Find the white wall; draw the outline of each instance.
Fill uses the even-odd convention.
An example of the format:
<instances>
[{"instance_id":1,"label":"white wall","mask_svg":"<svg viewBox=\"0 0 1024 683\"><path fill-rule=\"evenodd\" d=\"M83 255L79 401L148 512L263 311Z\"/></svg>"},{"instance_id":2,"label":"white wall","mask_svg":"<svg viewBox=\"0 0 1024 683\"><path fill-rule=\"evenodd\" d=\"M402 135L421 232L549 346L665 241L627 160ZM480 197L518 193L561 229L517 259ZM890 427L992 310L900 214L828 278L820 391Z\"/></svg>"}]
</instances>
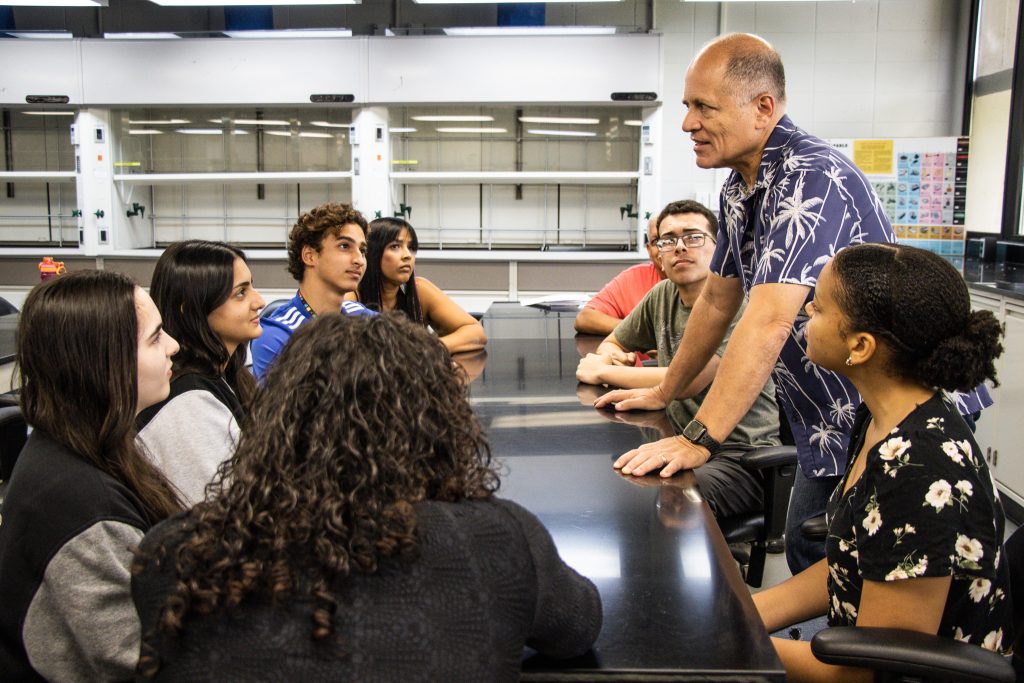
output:
<instances>
[{"instance_id":1,"label":"white wall","mask_svg":"<svg viewBox=\"0 0 1024 683\"><path fill-rule=\"evenodd\" d=\"M680 102L686 67L703 44L721 34L732 32L755 32L771 42L782 55L787 71L788 112L798 125L824 138L877 137L919 137L956 135L955 123L961 104L952 97L955 83L963 78L954 72L958 61L955 50L958 13L961 9L959 0L860 0L856 2L684 3L677 0L655 0L655 30L662 33L662 78L659 93L662 103L660 203L689 197L710 203L717 210L717 191L725 174L697 169L687 136L680 131L684 110Z\"/></svg>"}]
</instances>

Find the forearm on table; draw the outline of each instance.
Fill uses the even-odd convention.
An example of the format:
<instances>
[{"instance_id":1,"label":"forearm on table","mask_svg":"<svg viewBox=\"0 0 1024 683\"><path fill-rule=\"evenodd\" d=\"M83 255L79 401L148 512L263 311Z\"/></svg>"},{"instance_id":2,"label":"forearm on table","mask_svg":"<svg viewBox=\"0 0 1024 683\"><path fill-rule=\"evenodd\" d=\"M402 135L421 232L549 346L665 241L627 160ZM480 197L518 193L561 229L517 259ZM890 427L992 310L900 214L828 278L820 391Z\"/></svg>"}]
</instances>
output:
<instances>
[{"instance_id":1,"label":"forearm on table","mask_svg":"<svg viewBox=\"0 0 1024 683\"><path fill-rule=\"evenodd\" d=\"M576 318L574 324L575 329L581 333L590 334L607 335L612 333L620 321L622 320L602 312L590 307L586 307L581 309Z\"/></svg>"},{"instance_id":2,"label":"forearm on table","mask_svg":"<svg viewBox=\"0 0 1024 683\"><path fill-rule=\"evenodd\" d=\"M450 333L438 338L446 347L450 353L478 350L484 348L487 341L487 336L481 324L475 321L472 323L468 323L456 329Z\"/></svg>"},{"instance_id":3,"label":"forearm on table","mask_svg":"<svg viewBox=\"0 0 1024 683\"><path fill-rule=\"evenodd\" d=\"M663 379L666 373L666 368L656 367L641 367L608 365L600 371L600 376L601 383L616 387L630 389L652 387L658 385Z\"/></svg>"},{"instance_id":4,"label":"forearm on table","mask_svg":"<svg viewBox=\"0 0 1024 683\"><path fill-rule=\"evenodd\" d=\"M775 586L752 595L755 605L768 631L773 632L793 624L826 614L828 606L827 577L828 572L826 560L822 559L802 572Z\"/></svg>"}]
</instances>

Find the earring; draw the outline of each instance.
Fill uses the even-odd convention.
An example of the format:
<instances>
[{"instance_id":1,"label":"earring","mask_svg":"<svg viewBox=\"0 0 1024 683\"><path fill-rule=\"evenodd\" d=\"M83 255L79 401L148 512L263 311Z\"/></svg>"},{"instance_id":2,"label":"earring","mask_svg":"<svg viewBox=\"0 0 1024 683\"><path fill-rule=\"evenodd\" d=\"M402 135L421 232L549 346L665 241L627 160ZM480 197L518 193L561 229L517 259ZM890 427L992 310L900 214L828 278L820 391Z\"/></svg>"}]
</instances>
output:
<instances>
[{"instance_id":1,"label":"earring","mask_svg":"<svg viewBox=\"0 0 1024 683\"><path fill-rule=\"evenodd\" d=\"M852 356L848 356L848 357L845 362L846 366L853 366Z\"/></svg>"}]
</instances>

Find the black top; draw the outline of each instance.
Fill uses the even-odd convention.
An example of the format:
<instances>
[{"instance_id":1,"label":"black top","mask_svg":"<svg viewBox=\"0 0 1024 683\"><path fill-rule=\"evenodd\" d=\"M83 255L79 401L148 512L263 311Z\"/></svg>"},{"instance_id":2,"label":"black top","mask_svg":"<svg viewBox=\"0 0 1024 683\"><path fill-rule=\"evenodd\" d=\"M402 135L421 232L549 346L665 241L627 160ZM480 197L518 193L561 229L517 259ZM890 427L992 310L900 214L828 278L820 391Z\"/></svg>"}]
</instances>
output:
<instances>
[{"instance_id":1,"label":"black top","mask_svg":"<svg viewBox=\"0 0 1024 683\"><path fill-rule=\"evenodd\" d=\"M314 681L518 681L523 643L554 657L577 656L590 648L601 627L601 605L596 588L560 560L549 535L534 516L513 502L494 500L456 503L425 502L416 505L419 557L407 566L390 560L374 575L354 574L332 586L339 605L333 634L323 641L312 640L312 604L298 599L276 608L263 599L249 599L231 613L221 612L209 617L189 617L180 638L162 636L157 645L162 664L156 680L169 681ZM174 569L165 562L148 568L133 579L133 593L146 634L154 628L162 605L174 584ZM152 551L162 539L175 547L184 533L180 516L158 526L145 539L141 552Z\"/></svg>"},{"instance_id":2,"label":"black top","mask_svg":"<svg viewBox=\"0 0 1024 683\"><path fill-rule=\"evenodd\" d=\"M829 532L825 550L829 566L829 625L855 625L863 581L893 581L922 576L953 576L938 634L974 643L993 650L1007 651L1012 643L1011 605L1007 594L1009 578L1007 562L999 562L1005 520L987 465L969 428L940 392L916 408L881 442L870 447L863 476L844 494L846 477L833 494L828 506ZM856 414L849 454L851 466L863 443L871 414L863 403Z\"/></svg>"},{"instance_id":3,"label":"black top","mask_svg":"<svg viewBox=\"0 0 1024 683\"><path fill-rule=\"evenodd\" d=\"M125 538L137 541L150 526L140 499L125 485L91 465L37 428L30 436L16 464L3 505L3 515L0 530L0 594L4 603L0 613L0 680L43 680L30 664L27 649L38 658L53 656L54 661L33 661L61 672L65 678L82 673L81 668L104 653L83 645L82 619L90 620L93 629L104 629L112 618L116 622L120 606L112 596L118 589L107 584L123 574L123 591L127 608L127 564L131 558ZM82 590L75 605L69 605L58 596L61 590ZM50 562L81 542L89 545L88 551L80 547L55 568ZM25 620L32 607L34 624L60 624L42 634ZM104 609L104 614L77 614L77 607ZM67 643L75 643L67 656L61 654ZM108 523L101 534L95 534L98 523ZM121 558L114 555L124 555L125 567L118 567ZM117 547L103 547L105 541Z\"/></svg>"}]
</instances>

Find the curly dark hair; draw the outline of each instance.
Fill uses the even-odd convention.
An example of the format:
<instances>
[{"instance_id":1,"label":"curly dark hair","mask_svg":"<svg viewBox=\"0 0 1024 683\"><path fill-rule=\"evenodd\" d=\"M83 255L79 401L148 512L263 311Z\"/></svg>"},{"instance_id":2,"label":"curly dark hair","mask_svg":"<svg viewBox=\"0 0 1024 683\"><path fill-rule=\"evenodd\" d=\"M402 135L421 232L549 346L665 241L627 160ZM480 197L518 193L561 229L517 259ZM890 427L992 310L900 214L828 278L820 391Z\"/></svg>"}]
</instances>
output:
<instances>
[{"instance_id":1,"label":"curly dark hair","mask_svg":"<svg viewBox=\"0 0 1024 683\"><path fill-rule=\"evenodd\" d=\"M288 261L288 270L295 280L301 282L305 271L305 265L302 259L302 250L306 245L319 252L325 236L330 235L337 237L344 226L348 224L355 224L361 227L365 236L368 230L368 224L363 215L350 204L338 203L325 203L301 215L290 231L287 245Z\"/></svg>"},{"instance_id":2,"label":"curly dark hair","mask_svg":"<svg viewBox=\"0 0 1024 683\"><path fill-rule=\"evenodd\" d=\"M398 238L402 230L408 231L410 243L409 247L412 252L418 251L418 238L412 225L403 218L389 218L374 219L369 225L367 240L366 272L359 285L359 298L361 303L374 310L381 311L382 285L381 261L385 247ZM397 292L395 310L404 312L412 321L423 323L423 317L415 282L415 272L413 272L408 282Z\"/></svg>"},{"instance_id":3,"label":"curly dark hair","mask_svg":"<svg viewBox=\"0 0 1024 683\"><path fill-rule=\"evenodd\" d=\"M663 220L669 216L683 214L697 214L702 216L708 221L708 232L713 237L717 236L718 228L718 219L714 212L709 209L699 202L692 200L680 200L669 203L658 215L656 223L659 230Z\"/></svg>"},{"instance_id":4,"label":"curly dark hair","mask_svg":"<svg viewBox=\"0 0 1024 683\"><path fill-rule=\"evenodd\" d=\"M184 537L174 552L176 583L161 612L157 630L172 636L182 631L190 614L206 614L233 607L253 595L280 601L308 596L314 603L310 637L318 639L331 635L337 603L331 585L353 573L374 574L385 557L408 561L416 557L416 517L413 504L426 500L452 501L488 498L500 485L482 429L467 400L466 387L443 346L424 328L400 315L351 318L328 313L299 329L266 376L264 387L252 405L250 426L242 435L236 453L218 471L219 494L192 509L183 519ZM147 634L140 669L151 675L157 670L155 633ZM154 555L166 555L167 541ZM141 558L134 571L151 559Z\"/></svg>"},{"instance_id":5,"label":"curly dark hair","mask_svg":"<svg viewBox=\"0 0 1024 683\"><path fill-rule=\"evenodd\" d=\"M898 244L863 244L842 249L831 262L836 281L836 300L852 331L866 331L881 339L889 351L889 369L897 376L911 379L929 387L967 391L989 378L998 386L994 361L1004 351L1000 339L1003 329L991 311L972 311L967 286L960 274L948 261L929 251Z\"/></svg>"},{"instance_id":6,"label":"curly dark hair","mask_svg":"<svg viewBox=\"0 0 1024 683\"><path fill-rule=\"evenodd\" d=\"M214 377L223 375L245 406L256 393L257 386L254 377L245 366L248 344L241 344L229 358L224 345L208 323L208 315L225 302L232 292L234 280L234 264L237 259L247 262L244 252L226 243L201 240L188 240L171 244L162 254L155 267L151 283L150 293L160 312L165 330L180 343L180 349L173 359L174 378L196 372Z\"/></svg>"}]
</instances>

